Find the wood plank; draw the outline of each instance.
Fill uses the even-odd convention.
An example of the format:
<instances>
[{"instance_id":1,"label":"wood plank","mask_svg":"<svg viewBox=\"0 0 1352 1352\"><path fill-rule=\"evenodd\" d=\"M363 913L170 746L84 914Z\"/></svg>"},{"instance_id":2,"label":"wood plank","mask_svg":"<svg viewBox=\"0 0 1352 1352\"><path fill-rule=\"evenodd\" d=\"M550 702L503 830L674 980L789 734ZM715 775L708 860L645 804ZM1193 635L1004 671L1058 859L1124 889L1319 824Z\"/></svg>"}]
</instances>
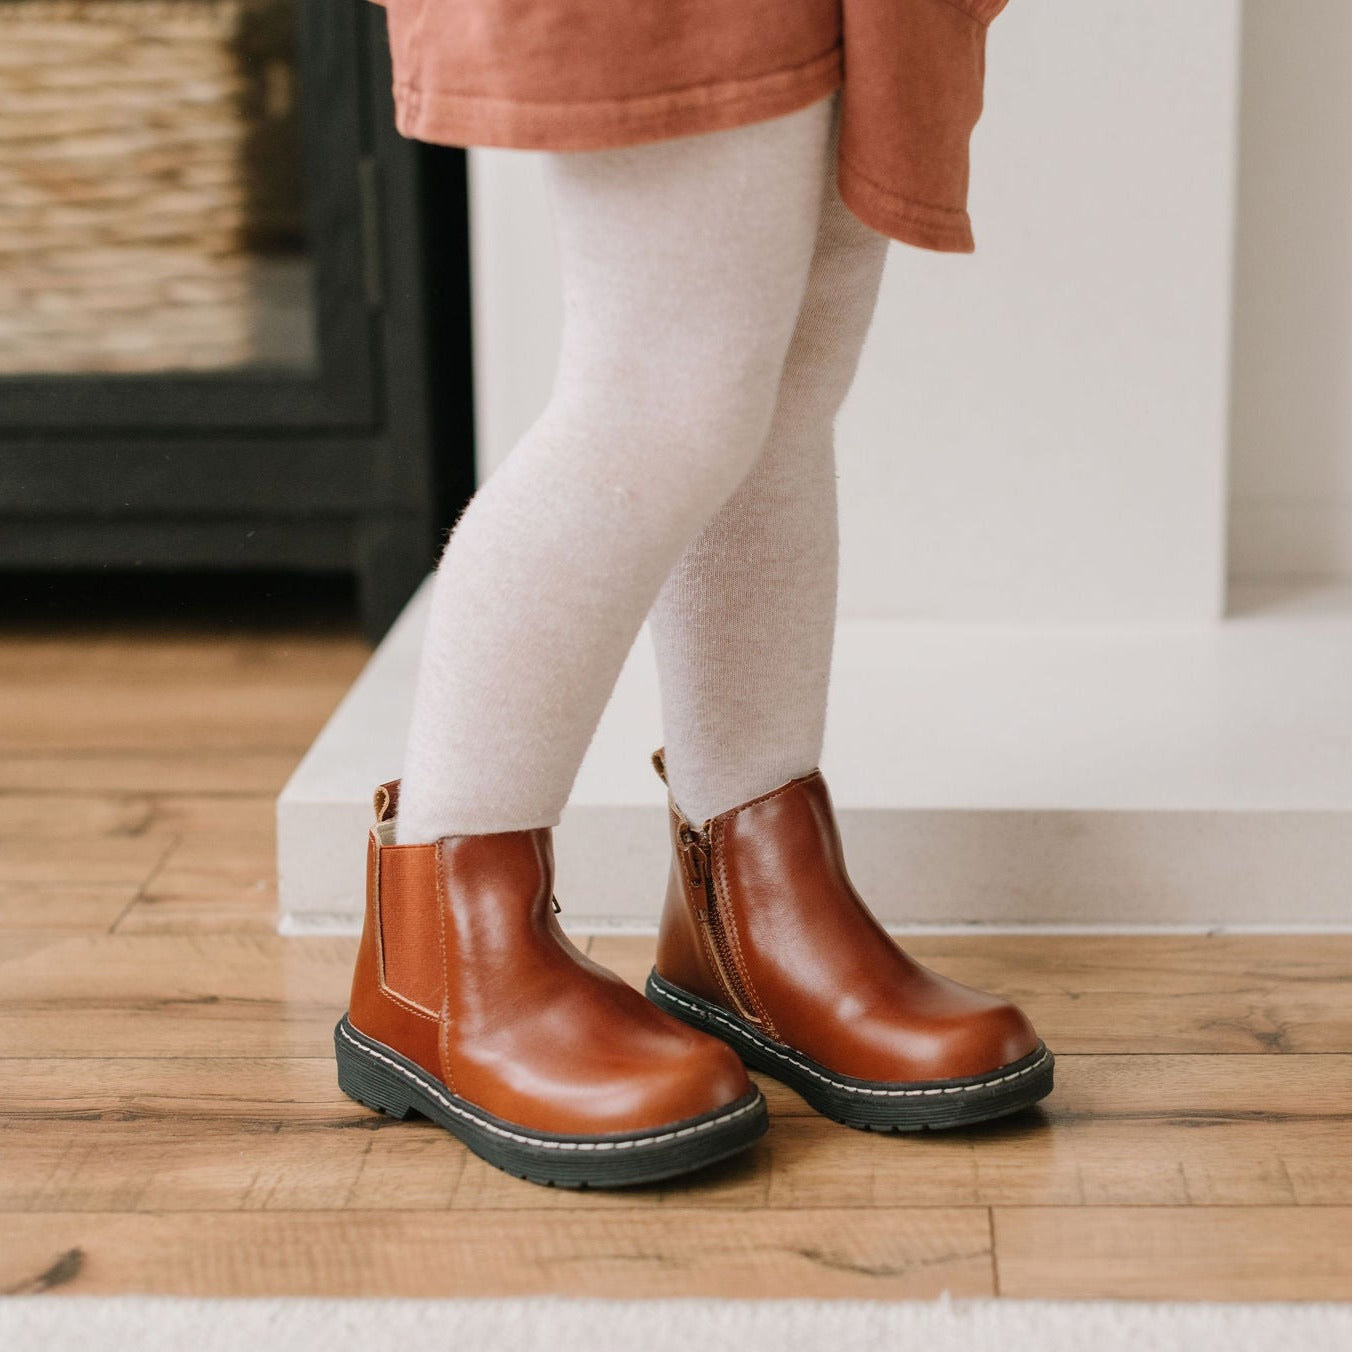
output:
<instances>
[{"instance_id":1,"label":"wood plank","mask_svg":"<svg viewBox=\"0 0 1352 1352\"><path fill-rule=\"evenodd\" d=\"M347 1005L356 947L355 938L284 939L272 934L114 936L77 936L14 955L0 947L0 1046L12 1055L177 1056L311 1056L331 1054L332 1027Z\"/></svg>"},{"instance_id":2,"label":"wood plank","mask_svg":"<svg viewBox=\"0 0 1352 1352\"><path fill-rule=\"evenodd\" d=\"M105 885L122 883L139 885L149 878L173 842L172 834L156 827L154 800L144 796L0 795L0 883Z\"/></svg>"},{"instance_id":3,"label":"wood plank","mask_svg":"<svg viewBox=\"0 0 1352 1352\"><path fill-rule=\"evenodd\" d=\"M322 638L281 634L249 636L9 639L0 647L0 750L35 755L61 751L175 751L304 750L370 655L370 647L351 635Z\"/></svg>"},{"instance_id":4,"label":"wood plank","mask_svg":"<svg viewBox=\"0 0 1352 1352\"><path fill-rule=\"evenodd\" d=\"M742 1215L593 1208L584 1193L573 1210L552 1213L547 1224L534 1214L496 1211L433 1214L392 1212L134 1215L42 1214L6 1217L6 1244L0 1251L0 1292L50 1289L86 1294L125 1292L183 1295L420 1296L503 1296L549 1294L621 1298L671 1296L902 1299L990 1295L993 1290L988 1218L985 1210L819 1211Z\"/></svg>"},{"instance_id":5,"label":"wood plank","mask_svg":"<svg viewBox=\"0 0 1352 1352\"><path fill-rule=\"evenodd\" d=\"M1346 1052L1352 1050L1352 935L902 935L900 939L915 958L964 983L1001 992L1019 1002L1056 1053L1159 1053ZM654 940L643 936L598 935L591 956L640 986L652 964Z\"/></svg>"},{"instance_id":6,"label":"wood plank","mask_svg":"<svg viewBox=\"0 0 1352 1352\"><path fill-rule=\"evenodd\" d=\"M771 1139L770 1206L1015 1205L1074 1207L1111 1204L1196 1206L1352 1204L1352 1165L1345 1156L1347 1129L1344 1122L1324 1120L1284 1124L1230 1123L1203 1131L1169 1120L1151 1128L1093 1121L1066 1126L1050 1111L1040 1124L994 1126L927 1138L883 1137L884 1145L862 1149L802 1118L778 1118ZM724 1188L718 1202L746 1205L746 1193Z\"/></svg>"},{"instance_id":7,"label":"wood plank","mask_svg":"<svg viewBox=\"0 0 1352 1352\"><path fill-rule=\"evenodd\" d=\"M0 882L0 936L17 931L107 931L127 909L138 895L139 888L136 882L74 885L66 883L18 883Z\"/></svg>"},{"instance_id":8,"label":"wood plank","mask_svg":"<svg viewBox=\"0 0 1352 1352\"><path fill-rule=\"evenodd\" d=\"M252 931L274 933L276 928L276 857L274 800L266 797L206 797L186 796L154 798L156 827L173 835L174 843L117 926L118 932L170 933L186 931Z\"/></svg>"},{"instance_id":9,"label":"wood plank","mask_svg":"<svg viewBox=\"0 0 1352 1352\"><path fill-rule=\"evenodd\" d=\"M771 1147L773 1159L770 1206L965 1204L1082 1206L1114 1203L1214 1205L1352 1204L1352 1155L1345 1148L1352 1114L1352 1056L1072 1056L1060 1058L1055 1092L1034 1111L963 1132L880 1138L882 1146L856 1145L849 1137L817 1132L811 1119L778 1115Z\"/></svg>"},{"instance_id":10,"label":"wood plank","mask_svg":"<svg viewBox=\"0 0 1352 1352\"><path fill-rule=\"evenodd\" d=\"M221 683L214 688L140 686L97 690L79 683L58 689L0 687L0 751L27 753L64 748L121 752L140 747L200 751L276 748L302 752L344 692L326 684L310 689L290 687L273 688L262 680L247 684Z\"/></svg>"},{"instance_id":11,"label":"wood plank","mask_svg":"<svg viewBox=\"0 0 1352 1352\"><path fill-rule=\"evenodd\" d=\"M396 1123L346 1099L337 1088L331 1059L185 1059L15 1060L0 1063L5 1083L0 1104L0 1211L178 1211L363 1209L552 1211L577 1207L576 1193L539 1187L513 1178L474 1157L449 1133L426 1121ZM598 1209L686 1203L689 1195L680 1182L667 1188L596 1193L587 1204ZM765 1193L764 1154L754 1153L719 1169L719 1175L757 1173Z\"/></svg>"},{"instance_id":12,"label":"wood plank","mask_svg":"<svg viewBox=\"0 0 1352 1352\"><path fill-rule=\"evenodd\" d=\"M1136 1205L1352 1205L1352 1154L1346 1147L1352 1108L1352 1056L1067 1058L1060 1087L1043 1110L963 1132L889 1136L850 1131L804 1109L773 1111L771 1131L758 1148L714 1170L644 1194L645 1204L713 1209ZM328 1058L11 1059L0 1063L0 1210L467 1209L553 1210L574 1205L568 1192L541 1190L482 1163L435 1125L382 1119L342 1096ZM634 1205L633 1194L601 1194L595 1205Z\"/></svg>"},{"instance_id":13,"label":"wood plank","mask_svg":"<svg viewBox=\"0 0 1352 1352\"><path fill-rule=\"evenodd\" d=\"M29 1055L57 1055L74 1048L91 1055L315 1055L348 997L355 938L284 939L260 931L252 934L117 935L71 939L57 957L51 948L14 960L0 952L0 1034ZM1338 936L1260 936L1228 944L1215 972L1190 975L1195 993L1189 1001L1152 1001L1143 978L1150 963L1162 967L1161 987L1186 979L1168 968L1169 948L1153 946L1142 961L1142 990L1126 998L1094 990L1092 975L1067 969L1041 1015L1033 999L1023 1001L1057 1055L1107 1053L1343 1053L1351 1049L1352 988ZM1259 992L1252 971L1262 961L1274 969ZM592 951L605 963L614 939L597 938ZM1231 985L1251 983L1253 993L1237 997ZM1063 936L1042 936L1040 944L1062 945ZM1238 975L1226 982L1227 961ZM157 1009L175 1017L156 1019Z\"/></svg>"},{"instance_id":14,"label":"wood plank","mask_svg":"<svg viewBox=\"0 0 1352 1352\"><path fill-rule=\"evenodd\" d=\"M293 747L216 750L209 755L192 748L174 752L151 748L97 752L78 748L45 748L6 756L0 766L0 789L32 795L55 794L232 794L278 796L304 751Z\"/></svg>"},{"instance_id":15,"label":"wood plank","mask_svg":"<svg viewBox=\"0 0 1352 1352\"><path fill-rule=\"evenodd\" d=\"M7 632L0 646L0 685L51 685L55 682L98 684L160 682L209 686L225 680L264 673L272 683L328 681L349 685L369 657L372 647L356 633L327 633L286 630L186 632L149 628L127 632L75 630L49 633Z\"/></svg>"},{"instance_id":16,"label":"wood plank","mask_svg":"<svg viewBox=\"0 0 1352 1352\"><path fill-rule=\"evenodd\" d=\"M54 700L52 692L0 690L0 751L27 754L55 749L122 753L144 747L163 751L228 752L284 749L302 754L344 692L324 686L311 690L221 687L215 691L174 688L113 690L96 693L80 686L63 692L64 698Z\"/></svg>"},{"instance_id":17,"label":"wood plank","mask_svg":"<svg viewBox=\"0 0 1352 1352\"><path fill-rule=\"evenodd\" d=\"M253 891L247 886L219 892L184 892L166 896L154 894L139 896L117 921L115 931L120 934L275 934L277 925L276 888L270 884Z\"/></svg>"},{"instance_id":18,"label":"wood plank","mask_svg":"<svg viewBox=\"0 0 1352 1352\"><path fill-rule=\"evenodd\" d=\"M20 927L0 931L0 972L5 963L16 963L51 947L69 942L73 933L79 933L70 929ZM12 1055L13 1049L0 1044L0 1051ZM3 985L0 983L0 997L3 997Z\"/></svg>"},{"instance_id":19,"label":"wood plank","mask_svg":"<svg viewBox=\"0 0 1352 1352\"><path fill-rule=\"evenodd\" d=\"M10 813L0 827L0 888L19 884L46 892L50 927L80 927L75 917L87 915L89 889L123 882L139 884L129 899L106 922L133 931L276 929L274 800L267 796L138 795L24 796L4 800Z\"/></svg>"},{"instance_id":20,"label":"wood plank","mask_svg":"<svg viewBox=\"0 0 1352 1352\"><path fill-rule=\"evenodd\" d=\"M1067 1299L1310 1300L1352 1300L1352 1207L1310 1208L1091 1207L997 1209L993 1214L1000 1294L1011 1297Z\"/></svg>"}]
</instances>

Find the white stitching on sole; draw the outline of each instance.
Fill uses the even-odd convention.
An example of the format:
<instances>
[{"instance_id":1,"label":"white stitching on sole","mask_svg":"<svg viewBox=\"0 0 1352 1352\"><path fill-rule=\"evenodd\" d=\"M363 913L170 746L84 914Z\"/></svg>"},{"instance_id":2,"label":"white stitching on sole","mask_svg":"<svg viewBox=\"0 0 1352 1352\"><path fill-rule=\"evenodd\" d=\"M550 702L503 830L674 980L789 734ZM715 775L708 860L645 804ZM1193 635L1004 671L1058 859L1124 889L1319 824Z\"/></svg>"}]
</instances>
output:
<instances>
[{"instance_id":1,"label":"white stitching on sole","mask_svg":"<svg viewBox=\"0 0 1352 1352\"><path fill-rule=\"evenodd\" d=\"M754 1110L759 1106L760 1098L731 1112L693 1126L652 1136L613 1142L575 1142L546 1140L505 1130L459 1107L406 1068L376 1050L357 1041L340 1024L337 1031L350 1044L361 1052L387 1064L421 1090L431 1095L449 1111L472 1122L490 1133L521 1143L547 1149L582 1151L616 1150L653 1145L704 1131L723 1124Z\"/></svg>"},{"instance_id":2,"label":"white stitching on sole","mask_svg":"<svg viewBox=\"0 0 1352 1352\"><path fill-rule=\"evenodd\" d=\"M706 1020L712 1019L723 1024L755 1044L764 1051L792 1064L796 1068L841 1091L873 1096L901 1097L942 1095L981 1090L1023 1077L1039 1069L1049 1059L1050 1053L1048 1049L1032 1064L1018 1071L992 1079L983 1080L975 1084L922 1089L874 1089L848 1084L825 1075L804 1063L801 1059L780 1049L754 1032L713 1009L703 1009L672 993L668 987L656 986L662 997L680 1005Z\"/></svg>"}]
</instances>

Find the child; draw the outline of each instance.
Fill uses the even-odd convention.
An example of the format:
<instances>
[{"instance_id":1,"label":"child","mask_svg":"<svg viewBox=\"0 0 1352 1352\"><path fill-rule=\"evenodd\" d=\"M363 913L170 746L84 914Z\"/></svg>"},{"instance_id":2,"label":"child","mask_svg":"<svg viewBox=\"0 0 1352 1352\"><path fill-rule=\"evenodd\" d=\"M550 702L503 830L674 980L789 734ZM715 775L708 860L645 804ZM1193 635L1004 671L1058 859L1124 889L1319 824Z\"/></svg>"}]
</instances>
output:
<instances>
[{"instance_id":1,"label":"child","mask_svg":"<svg viewBox=\"0 0 1352 1352\"><path fill-rule=\"evenodd\" d=\"M838 581L833 425L870 323L889 238L936 250L968 251L967 140L980 109L985 27L1004 0L387 0L399 131L432 142L541 148L563 276L565 329L550 402L457 521L437 571L402 780L381 787L369 856L367 918L349 1012L336 1031L341 1083L350 1095L403 1117L414 1109L439 1121L492 1163L535 1181L602 1186L670 1177L744 1149L766 1129L765 1105L743 1062L783 1078L824 1113L853 1125L895 1129L956 1125L1015 1111L1050 1091L1052 1057L1017 1007L921 968L880 927L850 883L820 769ZM628 650L649 615L660 669L665 743L652 762L668 786L674 860L647 1000L573 948L554 918L552 833Z\"/></svg>"}]
</instances>

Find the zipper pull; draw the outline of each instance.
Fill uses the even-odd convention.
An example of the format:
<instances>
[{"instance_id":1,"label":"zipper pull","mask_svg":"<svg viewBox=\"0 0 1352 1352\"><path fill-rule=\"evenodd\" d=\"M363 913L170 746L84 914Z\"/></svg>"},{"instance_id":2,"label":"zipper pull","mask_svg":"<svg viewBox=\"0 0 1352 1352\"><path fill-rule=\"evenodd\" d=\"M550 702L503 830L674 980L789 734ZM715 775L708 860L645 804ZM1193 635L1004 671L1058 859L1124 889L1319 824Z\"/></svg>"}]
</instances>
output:
<instances>
[{"instance_id":1,"label":"zipper pull","mask_svg":"<svg viewBox=\"0 0 1352 1352\"><path fill-rule=\"evenodd\" d=\"M709 886L711 875L711 860L709 847L700 834L682 825L679 835L684 874L692 893L701 898L702 903L699 913L701 918L707 918Z\"/></svg>"}]
</instances>

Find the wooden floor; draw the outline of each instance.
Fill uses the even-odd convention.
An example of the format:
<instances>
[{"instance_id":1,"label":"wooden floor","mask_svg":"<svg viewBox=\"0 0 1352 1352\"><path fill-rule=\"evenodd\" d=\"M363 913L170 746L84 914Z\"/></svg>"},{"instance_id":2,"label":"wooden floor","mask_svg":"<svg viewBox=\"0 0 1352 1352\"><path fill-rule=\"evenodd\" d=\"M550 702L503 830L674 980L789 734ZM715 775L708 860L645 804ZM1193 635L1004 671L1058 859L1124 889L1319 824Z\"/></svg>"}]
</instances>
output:
<instances>
[{"instance_id":1,"label":"wooden floor","mask_svg":"<svg viewBox=\"0 0 1352 1352\"><path fill-rule=\"evenodd\" d=\"M338 1095L331 1060L331 1027L344 1006L355 942L347 938L280 939L274 934L273 797L367 654L355 637L273 635L0 638L0 1291L149 1292L206 1294L510 1294L930 1297L937 1294L1075 1297L1352 1298L1352 939L1345 937L928 937L910 947L948 974L1019 998L1059 1057L1057 1090L1039 1112L964 1133L890 1137L852 1132L815 1116L770 1080L771 1133L745 1157L678 1185L621 1194L559 1193L514 1180L477 1161L438 1127L383 1120ZM590 952L638 982L649 964L649 939L595 938Z\"/></svg>"}]
</instances>

